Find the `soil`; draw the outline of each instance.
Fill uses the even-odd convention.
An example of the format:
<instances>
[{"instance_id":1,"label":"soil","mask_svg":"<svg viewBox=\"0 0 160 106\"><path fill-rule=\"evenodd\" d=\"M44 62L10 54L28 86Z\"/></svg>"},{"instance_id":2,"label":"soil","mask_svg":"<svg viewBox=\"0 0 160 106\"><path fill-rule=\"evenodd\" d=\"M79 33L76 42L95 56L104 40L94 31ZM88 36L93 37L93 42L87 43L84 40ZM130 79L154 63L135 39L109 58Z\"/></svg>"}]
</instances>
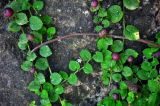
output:
<instances>
[{"instance_id":1,"label":"soil","mask_svg":"<svg viewBox=\"0 0 160 106\"><path fill-rule=\"evenodd\" d=\"M21 72L20 65L25 57L25 53L19 50L17 46L18 38L20 33L10 33L6 31L6 26L8 22L3 22L4 18L1 14L4 8L7 3L7 0L4 1L0 0L0 23L2 26L0 29L0 106L27 106L33 99L37 100L39 98L27 90L27 85L33 78L32 74ZM42 12L42 14L47 14L53 17L55 25L58 29L58 36L63 36L69 33L78 32L93 32L94 28L92 20L92 15L89 10L89 2L91 1L85 0L45 0L45 8ZM69 86L66 87L66 94L62 96L68 100L72 102L76 106L96 106L96 103L102 99L106 95L110 88L105 87L101 84L100 77L100 69L95 68L95 73L91 75L87 76L82 73L78 73L79 81L78 85L73 87ZM140 29L141 38L146 39L153 40L154 36L155 36L156 32L160 31L160 0L141 0L141 7L135 11L131 11L125 10L126 17L125 15L126 24L132 24ZM50 45L53 49L54 54L50 59L50 64L52 67L53 71L58 71L62 70L68 72L68 66L69 60L74 59L79 59L79 51L84 48L87 48L92 51L95 51L95 38L91 37L83 36L84 37L74 38L56 43ZM130 48L136 49L140 53L145 47L145 45L140 43L135 42L125 41L125 47ZM122 23L113 26L111 32L118 35L122 35ZM104 7L107 7L113 4L118 4L122 5L121 0L109 0L104 3ZM94 68L99 66L94 65ZM53 106L58 106L57 104Z\"/></svg>"}]
</instances>

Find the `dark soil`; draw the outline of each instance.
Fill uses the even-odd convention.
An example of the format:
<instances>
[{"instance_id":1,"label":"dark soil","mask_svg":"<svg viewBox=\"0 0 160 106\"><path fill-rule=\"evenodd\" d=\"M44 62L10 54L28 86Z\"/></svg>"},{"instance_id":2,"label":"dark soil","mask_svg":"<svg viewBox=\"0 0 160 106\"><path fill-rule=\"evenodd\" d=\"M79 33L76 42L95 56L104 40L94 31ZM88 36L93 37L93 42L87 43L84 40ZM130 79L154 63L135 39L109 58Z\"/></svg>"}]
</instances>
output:
<instances>
[{"instance_id":1,"label":"dark soil","mask_svg":"<svg viewBox=\"0 0 160 106\"><path fill-rule=\"evenodd\" d=\"M3 28L0 28L0 89L0 106L26 106L34 99L38 100L36 96L27 90L28 83L32 80L33 76L27 73L21 72L20 65L26 55L18 49L17 44L19 34L14 34L6 31L6 26L8 22L4 22L3 23L4 19L1 14L7 2L6 0L0 0L0 23L2 23ZM58 29L58 35L63 36L66 34L74 32L93 32L92 14L89 11L89 1L87 0L45 0L46 7L41 14L46 14L51 15L54 19L55 25ZM95 106L97 102L101 100L106 95L110 88L103 87L100 80L100 73L97 68L94 74L89 76L79 73L79 81L78 85L74 87L68 86L67 87L66 93L63 97L68 100L72 102L76 106ZM126 24L132 24L136 26L140 29L141 37L145 39L153 40L156 32L160 31L160 0L141 0L141 7L135 11L129 11L125 10L126 17ZM77 59L79 56L79 51L84 48L87 48L95 52L95 38L85 36L81 38L74 38L49 45L52 46L54 55L50 59L50 63L53 70L57 71L61 70L68 71L68 64L69 60L73 59ZM127 48L132 48L138 50L140 54L145 47L145 45L140 43L126 41L125 43ZM114 25L112 29L114 34L121 35L122 33L122 24ZM104 6L106 7L112 4L123 4L118 0L108 0ZM93 67L98 67L97 65Z\"/></svg>"}]
</instances>

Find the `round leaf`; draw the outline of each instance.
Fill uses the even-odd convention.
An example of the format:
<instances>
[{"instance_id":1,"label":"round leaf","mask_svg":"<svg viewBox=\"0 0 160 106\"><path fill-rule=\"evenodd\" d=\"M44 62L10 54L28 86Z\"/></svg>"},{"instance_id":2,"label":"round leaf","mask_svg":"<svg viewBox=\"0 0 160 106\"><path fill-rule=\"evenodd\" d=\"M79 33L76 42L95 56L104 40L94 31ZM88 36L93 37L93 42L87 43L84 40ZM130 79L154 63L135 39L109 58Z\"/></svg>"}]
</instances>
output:
<instances>
[{"instance_id":1,"label":"round leaf","mask_svg":"<svg viewBox=\"0 0 160 106\"><path fill-rule=\"evenodd\" d=\"M123 17L123 12L120 6L116 5L111 5L113 6L109 7L108 11L108 15L112 23L116 23L120 21Z\"/></svg>"},{"instance_id":2,"label":"round leaf","mask_svg":"<svg viewBox=\"0 0 160 106\"><path fill-rule=\"evenodd\" d=\"M62 79L61 75L60 74L55 72L56 73L52 73L50 76L51 82L53 85L57 85L61 83Z\"/></svg>"},{"instance_id":3,"label":"round leaf","mask_svg":"<svg viewBox=\"0 0 160 106\"><path fill-rule=\"evenodd\" d=\"M35 80L38 82L40 83L38 84L42 84L46 82L45 77L42 73L38 73Z\"/></svg>"},{"instance_id":4,"label":"round leaf","mask_svg":"<svg viewBox=\"0 0 160 106\"><path fill-rule=\"evenodd\" d=\"M15 20L18 25L23 25L28 23L28 19L25 13L17 13L16 18L16 20Z\"/></svg>"},{"instance_id":5,"label":"round leaf","mask_svg":"<svg viewBox=\"0 0 160 106\"><path fill-rule=\"evenodd\" d=\"M48 99L48 92L47 91L43 89L40 96L41 96L42 99Z\"/></svg>"},{"instance_id":6,"label":"round leaf","mask_svg":"<svg viewBox=\"0 0 160 106\"><path fill-rule=\"evenodd\" d=\"M69 69L72 71L76 71L80 69L80 64L76 61L70 61L69 64Z\"/></svg>"},{"instance_id":7,"label":"round leaf","mask_svg":"<svg viewBox=\"0 0 160 106\"><path fill-rule=\"evenodd\" d=\"M42 1L38 0L33 3L33 8L35 8L37 10L42 10L44 6L44 2Z\"/></svg>"},{"instance_id":8,"label":"round leaf","mask_svg":"<svg viewBox=\"0 0 160 106\"><path fill-rule=\"evenodd\" d=\"M32 67L33 63L32 65L32 62L28 61L24 61L21 66L21 69L25 71L29 71Z\"/></svg>"},{"instance_id":9,"label":"round leaf","mask_svg":"<svg viewBox=\"0 0 160 106\"><path fill-rule=\"evenodd\" d=\"M19 32L21 28L16 22L13 21L9 23L7 30L11 32Z\"/></svg>"},{"instance_id":10,"label":"round leaf","mask_svg":"<svg viewBox=\"0 0 160 106\"><path fill-rule=\"evenodd\" d=\"M121 74L115 73L117 74L113 74L112 77L112 78L115 82L119 82L122 78Z\"/></svg>"},{"instance_id":11,"label":"round leaf","mask_svg":"<svg viewBox=\"0 0 160 106\"><path fill-rule=\"evenodd\" d=\"M80 55L80 56L83 61L87 61L91 59L91 52L90 54L89 50L85 49L83 50L81 50Z\"/></svg>"},{"instance_id":12,"label":"round leaf","mask_svg":"<svg viewBox=\"0 0 160 106\"><path fill-rule=\"evenodd\" d=\"M130 10L134 10L138 8L140 3L140 0L123 0L123 3L126 8Z\"/></svg>"},{"instance_id":13,"label":"round leaf","mask_svg":"<svg viewBox=\"0 0 160 106\"><path fill-rule=\"evenodd\" d=\"M41 56L46 57L48 57L52 55L52 52L50 48L48 48L50 47L46 45L41 47L39 52Z\"/></svg>"},{"instance_id":14,"label":"round leaf","mask_svg":"<svg viewBox=\"0 0 160 106\"><path fill-rule=\"evenodd\" d=\"M41 17L41 18L44 24L48 25L51 24L52 20L52 18L50 16L46 15L44 16Z\"/></svg>"},{"instance_id":15,"label":"round leaf","mask_svg":"<svg viewBox=\"0 0 160 106\"><path fill-rule=\"evenodd\" d=\"M37 57L35 53L33 52L28 52L27 55L27 60L30 61L34 61Z\"/></svg>"},{"instance_id":16,"label":"round leaf","mask_svg":"<svg viewBox=\"0 0 160 106\"><path fill-rule=\"evenodd\" d=\"M132 40L136 40L140 39L139 31L135 26L131 25L127 25L123 32L123 33L127 39Z\"/></svg>"},{"instance_id":17,"label":"round leaf","mask_svg":"<svg viewBox=\"0 0 160 106\"><path fill-rule=\"evenodd\" d=\"M113 45L111 45L112 52L119 52L123 50L123 46L124 46L123 42L120 40L115 40L113 43Z\"/></svg>"},{"instance_id":18,"label":"round leaf","mask_svg":"<svg viewBox=\"0 0 160 106\"><path fill-rule=\"evenodd\" d=\"M76 75L75 74L71 74L68 79L68 83L72 85L76 85L78 81L78 79Z\"/></svg>"},{"instance_id":19,"label":"round leaf","mask_svg":"<svg viewBox=\"0 0 160 106\"><path fill-rule=\"evenodd\" d=\"M125 66L123 69L123 73L122 71L123 76L128 77L132 75L133 73L130 67Z\"/></svg>"},{"instance_id":20,"label":"round leaf","mask_svg":"<svg viewBox=\"0 0 160 106\"><path fill-rule=\"evenodd\" d=\"M40 70L46 70L49 66L48 62L46 58L41 58L37 59L37 60L35 64L35 67Z\"/></svg>"},{"instance_id":21,"label":"round leaf","mask_svg":"<svg viewBox=\"0 0 160 106\"><path fill-rule=\"evenodd\" d=\"M64 93L64 89L62 85L57 85L55 89L55 93L60 94Z\"/></svg>"},{"instance_id":22,"label":"round leaf","mask_svg":"<svg viewBox=\"0 0 160 106\"><path fill-rule=\"evenodd\" d=\"M36 16L31 16L29 20L30 22L30 28L33 30L40 30L42 28L43 24L40 18Z\"/></svg>"},{"instance_id":23,"label":"round leaf","mask_svg":"<svg viewBox=\"0 0 160 106\"><path fill-rule=\"evenodd\" d=\"M93 59L97 62L103 62L103 56L102 52L97 52L93 55Z\"/></svg>"},{"instance_id":24,"label":"round leaf","mask_svg":"<svg viewBox=\"0 0 160 106\"><path fill-rule=\"evenodd\" d=\"M49 40L53 38L56 32L56 28L55 27L51 27L47 29L48 39Z\"/></svg>"},{"instance_id":25,"label":"round leaf","mask_svg":"<svg viewBox=\"0 0 160 106\"><path fill-rule=\"evenodd\" d=\"M89 74L93 72L93 68L91 64L87 63L86 63L83 68L84 73Z\"/></svg>"}]
</instances>

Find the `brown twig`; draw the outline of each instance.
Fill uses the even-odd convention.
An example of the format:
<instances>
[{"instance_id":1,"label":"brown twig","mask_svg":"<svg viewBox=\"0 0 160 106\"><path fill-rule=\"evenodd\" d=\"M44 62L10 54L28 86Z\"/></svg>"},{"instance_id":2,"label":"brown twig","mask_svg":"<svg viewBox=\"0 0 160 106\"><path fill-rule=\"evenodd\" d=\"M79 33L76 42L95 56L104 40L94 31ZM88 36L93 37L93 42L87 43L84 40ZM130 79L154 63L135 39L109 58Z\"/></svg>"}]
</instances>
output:
<instances>
[{"instance_id":1,"label":"brown twig","mask_svg":"<svg viewBox=\"0 0 160 106\"><path fill-rule=\"evenodd\" d=\"M60 40L68 39L73 37L82 36L87 36L98 37L98 34L96 33L71 33L71 34L59 37L56 38L52 40L47 41L35 47L31 52L34 52L41 47L48 44L53 43L57 41L62 41ZM139 40L135 40L137 41L145 44L149 44L155 47L156 47L160 48L160 45L159 44L155 44L150 41L146 40L140 39ZM128 39L122 36L112 35L107 35L107 37L109 37L119 39L128 40Z\"/></svg>"}]
</instances>

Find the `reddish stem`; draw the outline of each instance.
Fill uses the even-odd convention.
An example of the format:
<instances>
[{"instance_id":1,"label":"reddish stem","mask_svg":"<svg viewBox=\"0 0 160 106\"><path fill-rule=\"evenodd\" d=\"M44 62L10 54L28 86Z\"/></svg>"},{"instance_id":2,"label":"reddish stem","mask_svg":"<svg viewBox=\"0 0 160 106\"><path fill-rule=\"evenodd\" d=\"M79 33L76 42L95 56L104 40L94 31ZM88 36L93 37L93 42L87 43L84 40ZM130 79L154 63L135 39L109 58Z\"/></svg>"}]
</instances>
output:
<instances>
[{"instance_id":1,"label":"reddish stem","mask_svg":"<svg viewBox=\"0 0 160 106\"><path fill-rule=\"evenodd\" d=\"M59 36L56 38L52 40L47 41L35 47L31 52L34 52L41 47L48 44L53 43L57 41L62 41L60 40L68 39L74 37L81 36L85 36L86 35L87 36L98 37L98 34L96 33L71 33L71 34L59 37ZM155 47L156 47L160 48L160 45L159 44L155 44L150 41L146 40L140 39L139 40L135 40L137 41L145 44L149 44ZM109 37L119 39L128 40L128 39L122 36L111 35L107 35L107 37Z\"/></svg>"}]
</instances>

